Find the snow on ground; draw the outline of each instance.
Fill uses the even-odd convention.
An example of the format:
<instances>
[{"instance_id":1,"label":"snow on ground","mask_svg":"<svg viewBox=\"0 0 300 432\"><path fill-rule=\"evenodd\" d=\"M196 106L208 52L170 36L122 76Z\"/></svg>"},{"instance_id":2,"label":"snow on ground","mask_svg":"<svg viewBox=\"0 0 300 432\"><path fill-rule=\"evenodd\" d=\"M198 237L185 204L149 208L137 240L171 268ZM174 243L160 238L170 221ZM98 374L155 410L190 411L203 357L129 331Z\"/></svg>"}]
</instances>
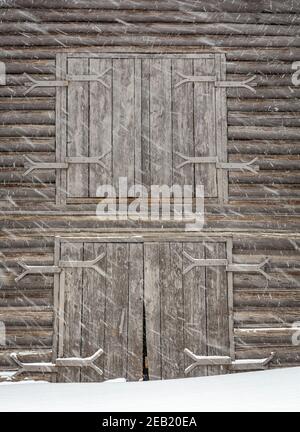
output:
<instances>
[{"instance_id":1,"label":"snow on ground","mask_svg":"<svg viewBox=\"0 0 300 432\"><path fill-rule=\"evenodd\" d=\"M4 383L0 385L0 411L114 411L134 411L156 411L161 412L174 411L300 411L300 367L217 376L197 378L189 378L173 380L126 383L118 380L100 383L62 384L29 383L25 385Z\"/></svg>"}]
</instances>

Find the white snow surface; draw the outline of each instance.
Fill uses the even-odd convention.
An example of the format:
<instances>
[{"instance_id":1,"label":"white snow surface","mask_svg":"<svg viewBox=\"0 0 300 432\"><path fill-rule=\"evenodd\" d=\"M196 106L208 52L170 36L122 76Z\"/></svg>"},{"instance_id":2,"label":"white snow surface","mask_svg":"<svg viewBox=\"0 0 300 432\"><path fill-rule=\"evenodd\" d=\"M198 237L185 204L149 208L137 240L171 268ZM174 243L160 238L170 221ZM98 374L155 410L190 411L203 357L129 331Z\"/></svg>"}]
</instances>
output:
<instances>
[{"instance_id":1,"label":"white snow surface","mask_svg":"<svg viewBox=\"0 0 300 432\"><path fill-rule=\"evenodd\" d=\"M183 411L187 412L216 411L300 411L300 367L217 376L158 381L138 382L125 382L121 379L99 383L57 384L28 382L27 385L4 383L0 384L0 411L21 411L26 412L49 411L61 411L126 412L130 411L135 412L176 412Z\"/></svg>"}]
</instances>

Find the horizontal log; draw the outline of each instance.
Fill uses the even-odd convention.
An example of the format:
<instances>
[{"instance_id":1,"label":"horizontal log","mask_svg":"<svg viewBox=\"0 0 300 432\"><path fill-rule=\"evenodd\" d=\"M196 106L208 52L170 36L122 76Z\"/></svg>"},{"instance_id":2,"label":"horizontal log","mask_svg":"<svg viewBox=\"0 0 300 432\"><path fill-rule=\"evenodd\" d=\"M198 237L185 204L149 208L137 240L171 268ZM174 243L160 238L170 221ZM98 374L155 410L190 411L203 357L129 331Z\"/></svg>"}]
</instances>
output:
<instances>
[{"instance_id":1,"label":"horizontal log","mask_svg":"<svg viewBox=\"0 0 300 432\"><path fill-rule=\"evenodd\" d=\"M55 59L51 60L47 60L36 58L29 61L27 60L22 60L18 58L13 60L5 60L6 72L8 74L21 74L25 73L30 74L44 74L51 75L55 74ZM54 57L54 55L51 56Z\"/></svg>"},{"instance_id":2,"label":"horizontal log","mask_svg":"<svg viewBox=\"0 0 300 432\"><path fill-rule=\"evenodd\" d=\"M39 111L35 110L23 111L17 110L19 111L15 111L9 110L11 111L0 111L0 124L5 125L36 125L55 125L55 111Z\"/></svg>"},{"instance_id":3,"label":"horizontal log","mask_svg":"<svg viewBox=\"0 0 300 432\"><path fill-rule=\"evenodd\" d=\"M127 20L116 23L104 23L100 21L93 23L81 23L76 21L74 22L55 23L17 22L2 23L0 30L0 34L8 35L9 34L21 35L26 34L73 34L82 34L86 35L95 34L139 34L143 35L148 34L152 34L163 35L167 34L182 35L226 35L277 36L296 36L300 34L300 27L291 23L287 25L281 25L232 23L229 25L225 23L218 23L206 24L208 23L197 24L191 23L183 24L178 21L175 23L136 23L132 24Z\"/></svg>"},{"instance_id":4,"label":"horizontal log","mask_svg":"<svg viewBox=\"0 0 300 432\"><path fill-rule=\"evenodd\" d=\"M160 1L155 3L151 0L139 0L139 3L135 0L52 0L50 5L47 0L2 0L0 8L38 8L61 9L71 9L75 8L90 9L106 9L153 10L186 10L212 12L216 11L233 12L248 12L285 13L293 13L300 12L300 6L292 0L287 0L283 3L277 0L262 0L259 2L250 2L246 0L241 0L237 3L230 0L213 0L208 3L204 0L190 0L188 4L184 4L180 1L176 0L168 0Z\"/></svg>"},{"instance_id":5,"label":"horizontal log","mask_svg":"<svg viewBox=\"0 0 300 432\"><path fill-rule=\"evenodd\" d=\"M297 141L281 140L230 140L228 142L228 148L229 154L233 155L238 154L242 156L245 154L253 156L262 155L293 155L298 156L300 152L300 142Z\"/></svg>"},{"instance_id":6,"label":"horizontal log","mask_svg":"<svg viewBox=\"0 0 300 432\"><path fill-rule=\"evenodd\" d=\"M300 126L300 113L270 113L264 114L253 112L246 113L236 112L228 112L228 124L231 126L274 126L278 127L282 126L289 127L295 127Z\"/></svg>"},{"instance_id":7,"label":"horizontal log","mask_svg":"<svg viewBox=\"0 0 300 432\"><path fill-rule=\"evenodd\" d=\"M55 136L55 126L31 125L4 125L6 126L0 125L0 137L24 137L28 136L29 137L51 137Z\"/></svg>"},{"instance_id":8,"label":"horizontal log","mask_svg":"<svg viewBox=\"0 0 300 432\"><path fill-rule=\"evenodd\" d=\"M24 98L16 98L4 97L0 99L0 110L14 111L17 110L55 110L55 98L32 98L28 97Z\"/></svg>"},{"instance_id":9,"label":"horizontal log","mask_svg":"<svg viewBox=\"0 0 300 432\"><path fill-rule=\"evenodd\" d=\"M23 201L23 200L27 201L29 199L43 202L44 201L51 201L55 199L56 194L54 186L50 185L42 185L37 183L33 185L31 184L22 184L22 186L18 185L8 185L10 186L1 185L0 192L0 200L4 200L6 201L10 199L14 200L15 198L19 201Z\"/></svg>"},{"instance_id":10,"label":"horizontal log","mask_svg":"<svg viewBox=\"0 0 300 432\"><path fill-rule=\"evenodd\" d=\"M255 274L249 274L235 273L233 276L233 281L235 292L236 294L239 289L255 290L259 290L263 292L270 289L272 291L277 290L288 289L294 289L298 290L300 286L300 275L289 271L288 273L283 272L277 273L272 273L272 279L266 282L266 278L261 275Z\"/></svg>"},{"instance_id":11,"label":"horizontal log","mask_svg":"<svg viewBox=\"0 0 300 432\"><path fill-rule=\"evenodd\" d=\"M7 86L1 87L0 85L0 98L3 97L11 97L9 98L18 97L25 97L29 87L27 86L10 86L12 87ZM35 96L40 97L55 97L56 95L56 89L53 87L38 87L31 90L30 95L31 98Z\"/></svg>"},{"instance_id":12,"label":"horizontal log","mask_svg":"<svg viewBox=\"0 0 300 432\"><path fill-rule=\"evenodd\" d=\"M16 21L19 22L73 22L116 22L121 21L138 23L151 22L167 22L216 23L281 24L300 24L300 17L294 14L250 13L204 12L194 12L181 10L177 12L154 10L101 10L91 9L87 12L81 9L53 9L47 10L47 14L43 9L35 9L30 10L16 9L6 9L2 10L2 21L7 22Z\"/></svg>"},{"instance_id":13,"label":"horizontal log","mask_svg":"<svg viewBox=\"0 0 300 432\"><path fill-rule=\"evenodd\" d=\"M37 329L29 328L27 331L25 327L15 327L6 330L6 347L8 348L12 347L16 348L19 347L23 349L33 348L51 348L52 346L53 329L51 327L47 328Z\"/></svg>"},{"instance_id":14,"label":"horizontal log","mask_svg":"<svg viewBox=\"0 0 300 432\"><path fill-rule=\"evenodd\" d=\"M43 290L46 292L53 289L54 282L53 279L53 275L29 275L24 278L16 284L15 278L18 272L17 268L14 268L14 272L12 272L7 267L5 272L2 265L2 269L0 277L1 290L8 291L17 289L20 295L23 295L27 296L27 291L33 290L39 291Z\"/></svg>"},{"instance_id":15,"label":"horizontal log","mask_svg":"<svg viewBox=\"0 0 300 432\"><path fill-rule=\"evenodd\" d=\"M289 289L279 290L272 290L269 288L263 290L259 289L255 289L251 288L253 289L234 290L234 305L236 308L247 307L275 307L273 308L282 307L300 307L300 289L294 290Z\"/></svg>"},{"instance_id":16,"label":"horizontal log","mask_svg":"<svg viewBox=\"0 0 300 432\"><path fill-rule=\"evenodd\" d=\"M291 170L289 171L295 170L299 170L300 164L300 155L290 156L276 156L262 155L264 156L259 155L255 155L257 159L255 163L260 168L262 175L264 175L263 171L272 170ZM251 155L229 155L229 162L237 163L242 162L248 162L253 160L253 154ZM236 172L235 177L238 177L238 172Z\"/></svg>"},{"instance_id":17,"label":"horizontal log","mask_svg":"<svg viewBox=\"0 0 300 432\"><path fill-rule=\"evenodd\" d=\"M10 167L6 168L0 168L0 183L5 183L6 185L18 183L22 188L22 183L26 184L29 182L35 185L36 184L42 183L46 185L49 184L54 184L56 179L56 175L55 170L41 170L35 171L25 176L24 175L24 169L13 169Z\"/></svg>"},{"instance_id":18,"label":"horizontal log","mask_svg":"<svg viewBox=\"0 0 300 432\"><path fill-rule=\"evenodd\" d=\"M295 98L293 99L247 99L239 99L227 98L227 105L228 111L249 111L272 112L300 112L300 100Z\"/></svg>"},{"instance_id":19,"label":"horizontal log","mask_svg":"<svg viewBox=\"0 0 300 432\"><path fill-rule=\"evenodd\" d=\"M265 199L270 199L281 200L285 199L290 200L294 198L298 200L300 196L299 184L287 184L283 185L279 184L268 184L267 186L259 184L255 185L243 184L229 184L229 194L232 200L236 200L240 199L245 200L252 200L252 199L265 201Z\"/></svg>"},{"instance_id":20,"label":"horizontal log","mask_svg":"<svg viewBox=\"0 0 300 432\"><path fill-rule=\"evenodd\" d=\"M45 236L35 238L33 237L19 237L13 238L8 238L0 237L0 247L3 251L7 249L12 250L16 252L21 252L29 248L32 251L36 251L36 252L46 249L52 250L54 246L54 239L51 237L43 237Z\"/></svg>"},{"instance_id":21,"label":"horizontal log","mask_svg":"<svg viewBox=\"0 0 300 432\"><path fill-rule=\"evenodd\" d=\"M31 138L18 137L20 138L12 137L8 138L0 137L0 152L7 152L7 151L24 153L25 152L32 152L33 149L35 153L36 152L55 152L55 138Z\"/></svg>"},{"instance_id":22,"label":"horizontal log","mask_svg":"<svg viewBox=\"0 0 300 432\"><path fill-rule=\"evenodd\" d=\"M44 306L44 307L53 305L53 296L52 289L29 289L23 292L18 289L14 289L6 290L1 286L0 297L0 308L3 307L9 308L14 307Z\"/></svg>"},{"instance_id":23,"label":"horizontal log","mask_svg":"<svg viewBox=\"0 0 300 432\"><path fill-rule=\"evenodd\" d=\"M248 91L250 90L239 88L231 88L227 89L227 96L231 98L268 99L274 99L279 98L277 99L292 98L300 98L300 88L292 86L285 87L284 86L278 87L257 87L255 93Z\"/></svg>"},{"instance_id":24,"label":"horizontal log","mask_svg":"<svg viewBox=\"0 0 300 432\"><path fill-rule=\"evenodd\" d=\"M277 65L277 62L285 62L289 67L288 71L292 72L291 67L293 61L298 61L300 54L300 49L295 47L284 47L270 48L258 47L260 48L250 47L237 48L231 47L218 47L194 46L186 45L184 49L185 53L210 53L214 52L226 54L226 57L229 64L234 65L235 61L240 62L258 62L266 66L268 72L268 65L271 71L274 64ZM46 47L29 47L22 49L14 47L7 47L0 51L0 58L7 62L13 62L22 60L45 61L55 62L55 54L59 52L65 52L82 53L83 47L74 47L66 48L62 46L48 48ZM114 53L124 52L139 53L182 53L182 48L175 45L171 46L160 45L159 47L151 46L136 46L132 45L123 48L119 46L108 45L110 46L89 46L85 48L87 52L94 53ZM45 73L55 73L55 67L52 72L45 71ZM242 73L249 73L249 68ZM270 73L277 73L275 71Z\"/></svg>"},{"instance_id":25,"label":"horizontal log","mask_svg":"<svg viewBox=\"0 0 300 432\"><path fill-rule=\"evenodd\" d=\"M236 184L262 184L266 185L281 184L293 184L300 185L300 171L291 171L293 172L285 171L266 170L264 171L260 171L256 174L249 173L243 172L233 171L229 173L229 182ZM300 193L300 186L299 191Z\"/></svg>"},{"instance_id":26,"label":"horizontal log","mask_svg":"<svg viewBox=\"0 0 300 432\"><path fill-rule=\"evenodd\" d=\"M293 60L287 59L289 60L285 62L273 61L274 62L266 61L265 57L261 57L254 61L236 61L232 62L229 60L226 64L226 68L227 74L248 74L252 73L261 74L292 74L293 72L292 66Z\"/></svg>"},{"instance_id":27,"label":"horizontal log","mask_svg":"<svg viewBox=\"0 0 300 432\"><path fill-rule=\"evenodd\" d=\"M76 35L31 35L29 38L28 35L16 36L2 36L0 40L0 46L5 47L13 46L17 47L50 46L63 46L67 47L76 46L83 46L114 45L123 46L134 45L139 46L143 45L188 46L202 46L229 47L287 47L300 47L300 40L292 36L225 36L221 38L217 35L193 36L189 35L181 36L166 36L138 35L130 34L129 29L127 34L117 35L97 35L89 36L85 34L80 34L80 37Z\"/></svg>"},{"instance_id":28,"label":"horizontal log","mask_svg":"<svg viewBox=\"0 0 300 432\"><path fill-rule=\"evenodd\" d=\"M247 140L252 139L270 139L274 140L291 139L295 139L295 140L299 138L300 128L292 127L294 128L282 127L266 127L246 126L248 127L240 126L228 126L228 139L243 139Z\"/></svg>"},{"instance_id":29,"label":"horizontal log","mask_svg":"<svg viewBox=\"0 0 300 432\"><path fill-rule=\"evenodd\" d=\"M263 238L259 237L253 238L239 238L235 237L233 240L233 254L245 253L251 251L251 253L261 253L260 251L278 250L282 252L285 251L294 251L298 249L299 240L292 237L288 238L284 238L281 236L278 237L274 236L268 236Z\"/></svg>"},{"instance_id":30,"label":"horizontal log","mask_svg":"<svg viewBox=\"0 0 300 432\"><path fill-rule=\"evenodd\" d=\"M27 162L24 157L25 153L7 152L0 152L0 171L1 175L8 175L10 171L13 176L16 175L16 179L23 175L22 182L27 181L33 177L37 178L39 173L41 172L40 170L33 172L31 176L29 175L23 176L24 171L24 165L27 166ZM54 152L50 153L34 152L28 152L26 155L35 161L44 162L54 162L56 157ZM48 170L53 177L53 171ZM46 175L46 170L43 174ZM13 177L9 179L12 181ZM10 170L6 169L10 167ZM5 170L1 168L6 168Z\"/></svg>"},{"instance_id":31,"label":"horizontal log","mask_svg":"<svg viewBox=\"0 0 300 432\"><path fill-rule=\"evenodd\" d=\"M236 349L236 359L259 358L264 358L271 354L269 352L276 351L276 356L272 363L276 364L300 361L300 357L299 346L291 346L287 349L286 345L276 344L258 344L248 345L236 343L235 345Z\"/></svg>"},{"instance_id":32,"label":"horizontal log","mask_svg":"<svg viewBox=\"0 0 300 432\"><path fill-rule=\"evenodd\" d=\"M6 331L15 326L23 326L28 328L30 327L34 330L39 327L43 327L46 326L51 327L53 323L53 311L51 307L39 307L35 306L29 307L14 307L10 306L0 308L0 320L4 323Z\"/></svg>"},{"instance_id":33,"label":"horizontal log","mask_svg":"<svg viewBox=\"0 0 300 432\"><path fill-rule=\"evenodd\" d=\"M275 309L271 307L270 308L256 307L257 308L252 307L245 309L235 309L234 314L234 319L235 325L239 327L243 327L247 325L254 325L267 324L271 326L271 324L276 323L280 324L282 326L287 326L299 320L299 312L298 308L294 308L282 307Z\"/></svg>"},{"instance_id":34,"label":"horizontal log","mask_svg":"<svg viewBox=\"0 0 300 432\"><path fill-rule=\"evenodd\" d=\"M273 328L267 329L253 329L235 329L234 332L235 343L243 344L247 345L256 344L276 344L287 345L287 351L289 346L293 346L292 338L295 333L295 329L284 328L280 329Z\"/></svg>"},{"instance_id":35,"label":"horizontal log","mask_svg":"<svg viewBox=\"0 0 300 432\"><path fill-rule=\"evenodd\" d=\"M281 86L288 86L292 85L291 77L291 73L286 73L284 74L269 74L257 75L255 78L256 89L261 86L270 86L274 87ZM230 81L242 81L246 80L250 77L249 74L239 74L235 73L237 74L227 74L227 75L226 79Z\"/></svg>"}]
</instances>

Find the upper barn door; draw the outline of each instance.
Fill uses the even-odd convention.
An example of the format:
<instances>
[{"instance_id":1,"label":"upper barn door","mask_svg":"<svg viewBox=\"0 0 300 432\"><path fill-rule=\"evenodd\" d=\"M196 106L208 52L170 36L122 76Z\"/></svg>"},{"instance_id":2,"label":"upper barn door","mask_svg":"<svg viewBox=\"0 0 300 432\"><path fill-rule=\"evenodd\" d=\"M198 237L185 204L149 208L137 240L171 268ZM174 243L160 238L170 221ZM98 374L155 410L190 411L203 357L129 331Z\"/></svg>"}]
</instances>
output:
<instances>
[{"instance_id":1,"label":"upper barn door","mask_svg":"<svg viewBox=\"0 0 300 432\"><path fill-rule=\"evenodd\" d=\"M226 90L218 85L225 76L225 57L219 54L193 55L106 55L71 55L58 59L62 79L66 79L69 85L58 89L57 144L57 156L61 163L67 163L67 169L61 171L58 181L59 202L75 203L93 200L97 195L97 187L106 184L118 185L119 177L127 177L129 189L133 184L154 185L204 185L205 197L222 200L226 196L227 173L219 169L221 163L227 162L226 137Z\"/></svg>"}]
</instances>

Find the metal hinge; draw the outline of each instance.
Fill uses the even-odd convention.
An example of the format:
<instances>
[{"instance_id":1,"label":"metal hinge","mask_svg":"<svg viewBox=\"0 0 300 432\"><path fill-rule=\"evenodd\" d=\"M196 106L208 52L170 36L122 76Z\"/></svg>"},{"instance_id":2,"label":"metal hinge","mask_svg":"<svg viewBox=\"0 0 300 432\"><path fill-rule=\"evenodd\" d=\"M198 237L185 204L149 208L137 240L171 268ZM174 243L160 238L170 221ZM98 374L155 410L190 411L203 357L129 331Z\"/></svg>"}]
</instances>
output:
<instances>
[{"instance_id":1,"label":"metal hinge","mask_svg":"<svg viewBox=\"0 0 300 432\"><path fill-rule=\"evenodd\" d=\"M66 157L63 162L35 162L27 156L25 154L24 157L31 166L23 173L23 177L35 170L59 169L68 169L70 164L96 164L100 166L107 171L109 171L105 165L102 161L103 158L109 154L112 151L110 150L100 156L90 157L81 156L71 157Z\"/></svg>"},{"instance_id":2,"label":"metal hinge","mask_svg":"<svg viewBox=\"0 0 300 432\"><path fill-rule=\"evenodd\" d=\"M184 370L185 374L189 373L195 368L201 366L223 366L228 368L233 371L248 370L263 370L267 368L270 363L274 358L276 354L275 352L271 352L270 356L266 358L260 359L233 360L228 356L200 356L196 355L191 351L189 349L185 348L183 352L195 361Z\"/></svg>"},{"instance_id":3,"label":"metal hinge","mask_svg":"<svg viewBox=\"0 0 300 432\"><path fill-rule=\"evenodd\" d=\"M100 83L105 87L110 90L111 86L103 81L101 78L113 68L109 67L105 71L98 75L94 74L86 75L66 75L66 80L60 80L38 81L29 76L28 74L24 73L24 76L30 80L33 84L29 88L29 89L24 92L25 96L37 87L67 87L70 82L96 82Z\"/></svg>"},{"instance_id":4,"label":"metal hinge","mask_svg":"<svg viewBox=\"0 0 300 432\"><path fill-rule=\"evenodd\" d=\"M59 274L63 269L70 268L88 268L93 269L99 274L104 277L107 277L106 273L100 268L96 264L106 256L105 252L93 260L87 261L66 261L60 260L58 265L48 266L30 266L20 261L16 262L24 269L24 272L14 279L17 283L24 277L29 274Z\"/></svg>"},{"instance_id":5,"label":"metal hinge","mask_svg":"<svg viewBox=\"0 0 300 432\"><path fill-rule=\"evenodd\" d=\"M192 263L183 270L183 274L187 274L190 271L195 267L218 267L222 266L226 267L226 271L231 272L257 272L261 274L268 279L271 277L262 269L269 262L269 258L267 258L262 262L258 264L241 264L229 262L229 259L198 259L191 256L185 251L183 251L183 255Z\"/></svg>"},{"instance_id":6,"label":"metal hinge","mask_svg":"<svg viewBox=\"0 0 300 432\"><path fill-rule=\"evenodd\" d=\"M252 160L248 162L229 162L231 163L224 162L220 162L218 158L214 156L210 157L192 157L186 156L178 152L175 153L184 160L184 161L175 168L180 169L189 164L215 164L217 169L234 170L244 170L249 171L255 174L259 171L259 165L252 165L257 161L257 157Z\"/></svg>"},{"instance_id":7,"label":"metal hinge","mask_svg":"<svg viewBox=\"0 0 300 432\"><path fill-rule=\"evenodd\" d=\"M232 88L241 87L246 88L256 94L256 90L252 87L258 85L253 82L257 75L255 75L243 81L234 81L218 80L216 76L211 75L205 76L206 75L200 76L195 76L197 75L190 76L182 74L183 73L175 72L183 79L174 86L178 87L184 84L189 83L209 82L213 82L215 87L227 88L228 87ZM250 86L249 83L252 83Z\"/></svg>"},{"instance_id":8,"label":"metal hinge","mask_svg":"<svg viewBox=\"0 0 300 432\"><path fill-rule=\"evenodd\" d=\"M103 354L103 350L101 348L92 355L92 356L84 358L77 357L67 358L57 358L54 363L48 363L44 362L38 363L24 363L19 360L17 353L11 353L10 358L15 362L19 369L16 373L12 375L13 379L22 374L23 373L33 372L37 373L53 373L58 372L59 368L64 367L76 367L80 368L85 367L91 367L94 371L100 375L103 375L103 371L97 366L93 363Z\"/></svg>"}]
</instances>

